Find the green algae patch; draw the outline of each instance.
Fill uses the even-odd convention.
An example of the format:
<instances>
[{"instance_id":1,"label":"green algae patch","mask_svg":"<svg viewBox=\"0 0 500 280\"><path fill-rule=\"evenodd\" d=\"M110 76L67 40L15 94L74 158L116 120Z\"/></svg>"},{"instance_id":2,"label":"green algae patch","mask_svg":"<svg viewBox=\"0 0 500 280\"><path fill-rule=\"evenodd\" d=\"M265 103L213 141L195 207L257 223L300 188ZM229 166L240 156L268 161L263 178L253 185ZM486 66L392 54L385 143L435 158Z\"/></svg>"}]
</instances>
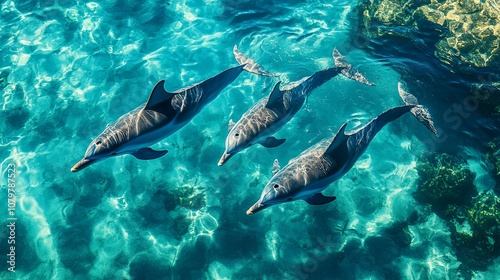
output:
<instances>
[{"instance_id":1,"label":"green algae patch","mask_svg":"<svg viewBox=\"0 0 500 280\"><path fill-rule=\"evenodd\" d=\"M470 222L473 229L485 232L491 231L494 228L499 228L495 230L500 230L500 198L491 192L485 192L473 198L472 203L472 207L469 208L467 212L467 218Z\"/></svg>"}]
</instances>

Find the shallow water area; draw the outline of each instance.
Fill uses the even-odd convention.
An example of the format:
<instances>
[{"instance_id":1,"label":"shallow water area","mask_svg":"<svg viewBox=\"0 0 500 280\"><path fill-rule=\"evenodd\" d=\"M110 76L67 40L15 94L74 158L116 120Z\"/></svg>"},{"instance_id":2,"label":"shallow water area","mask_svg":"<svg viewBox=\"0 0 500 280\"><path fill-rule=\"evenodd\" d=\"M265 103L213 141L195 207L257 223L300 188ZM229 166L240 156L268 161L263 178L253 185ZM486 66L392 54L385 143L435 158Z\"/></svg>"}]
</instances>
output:
<instances>
[{"instance_id":1,"label":"shallow water area","mask_svg":"<svg viewBox=\"0 0 500 280\"><path fill-rule=\"evenodd\" d=\"M487 257L487 266L463 267L464 252L456 248L466 243L467 225L462 222L457 232L450 229L451 218L414 197L422 177L424 154L454 152L464 157L464 164L474 176L472 182L478 193L492 193L498 183L500 161L494 135L500 119L481 105L461 120L458 130L445 112L454 104L463 104L467 79L455 74L465 84L447 83L435 89L443 69L436 66L435 72L424 70L438 62L417 52L400 58L381 55L385 40L352 36L358 29L358 1L254 1L196 0L174 2L151 0L143 2L123 0L73 2L64 0L44 1L4 1L0 5L0 101L0 160L2 168L0 221L5 224L15 221L15 272L9 271L9 230L0 230L1 279L66 279L70 278L121 279L491 279L500 272L497 243ZM351 170L323 193L338 197L330 204L314 207L301 200L274 206L248 217L245 212L256 201L272 175L273 161L278 158L281 166L324 138L330 138L348 120L347 131L358 128L389 108L404 105L398 94L398 82L403 82L430 111L443 138L437 138L409 114L385 126ZM145 162L128 155L110 158L73 174L69 169L82 158L89 143L119 117L146 102L154 85L164 78L167 92L189 87L238 64L231 53L234 45L278 78L264 77L244 72L185 126L151 148L170 151L163 157ZM257 101L269 94L279 79L284 86L333 65L332 51L335 46L374 86L367 86L339 75L313 91L299 113L274 136L288 139L282 146L270 149L255 145L238 154L221 167L216 164L223 152L229 119L236 120ZM474 207L466 205L459 220L469 218L470 227L490 225L473 215ZM15 188L15 207L11 210L8 191ZM482 233L492 240L498 232L485 227ZM496 70L484 84L491 86L500 73ZM462 90L455 95L444 90L456 87Z\"/></svg>"}]
</instances>

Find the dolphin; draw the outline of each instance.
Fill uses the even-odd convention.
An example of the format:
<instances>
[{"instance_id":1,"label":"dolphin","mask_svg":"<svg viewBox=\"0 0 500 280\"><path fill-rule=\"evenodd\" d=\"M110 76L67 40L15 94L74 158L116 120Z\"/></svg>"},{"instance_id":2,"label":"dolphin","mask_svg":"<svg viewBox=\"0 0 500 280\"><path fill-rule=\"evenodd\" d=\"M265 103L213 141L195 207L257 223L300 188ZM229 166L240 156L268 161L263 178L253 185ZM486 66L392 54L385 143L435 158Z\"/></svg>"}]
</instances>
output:
<instances>
[{"instance_id":1,"label":"dolphin","mask_svg":"<svg viewBox=\"0 0 500 280\"><path fill-rule=\"evenodd\" d=\"M370 86L374 86L375 84L367 80L360 72L355 69L353 69L351 64L348 63L346 59L337 49L338 48L334 48L332 55L333 55L335 66L339 67L343 67L343 69L340 74L342 74L348 78L355 80L363 84Z\"/></svg>"},{"instance_id":2,"label":"dolphin","mask_svg":"<svg viewBox=\"0 0 500 280\"><path fill-rule=\"evenodd\" d=\"M334 77L341 73L347 77L365 84L372 85L365 77L358 72L354 72L351 65L348 64L345 59L335 47L333 54L335 62L338 67L334 67L316 72L311 76L290 84L280 89L281 81L277 82L269 95L261 99L242 115L240 119L235 123L230 119L228 126L228 133L225 143L225 150L218 163L219 167L223 165L233 156L239 152L255 144L260 144L265 147L270 148L277 147L284 143L286 139L278 139L271 136L278 131L297 113L313 90L325 83ZM236 46L234 50L236 60L240 63L244 63L252 60L238 53ZM273 74L266 76L276 76Z\"/></svg>"},{"instance_id":3,"label":"dolphin","mask_svg":"<svg viewBox=\"0 0 500 280\"><path fill-rule=\"evenodd\" d=\"M347 133L345 131L348 122L344 123L332 139L325 139L308 149L292 160L283 168L277 171L277 160L273 165L273 175L262 192L260 198L246 213L250 215L258 212L270 206L301 199L312 205L321 205L329 203L335 200L336 196L326 196L321 193L332 183L346 174L365 151L371 141L380 130L387 124L410 112L428 128L434 127L429 113L426 108L415 104L410 104L387 110L373 119L363 127L354 131ZM409 92L399 93L405 96L405 103L416 100Z\"/></svg>"},{"instance_id":4,"label":"dolphin","mask_svg":"<svg viewBox=\"0 0 500 280\"><path fill-rule=\"evenodd\" d=\"M184 126L208 104L217 97L219 93L236 79L243 70L258 74L268 74L262 68L253 61L249 61L245 64L230 68L206 80L187 88L173 92L169 92L164 89L165 80L159 81L153 89L147 102L122 116L112 124L107 126L102 133L90 143L83 158L71 168L72 172L79 171L96 162L115 156L130 154L139 159L143 160L156 159L166 154L168 150L154 150L149 147L172 134Z\"/></svg>"}]
</instances>

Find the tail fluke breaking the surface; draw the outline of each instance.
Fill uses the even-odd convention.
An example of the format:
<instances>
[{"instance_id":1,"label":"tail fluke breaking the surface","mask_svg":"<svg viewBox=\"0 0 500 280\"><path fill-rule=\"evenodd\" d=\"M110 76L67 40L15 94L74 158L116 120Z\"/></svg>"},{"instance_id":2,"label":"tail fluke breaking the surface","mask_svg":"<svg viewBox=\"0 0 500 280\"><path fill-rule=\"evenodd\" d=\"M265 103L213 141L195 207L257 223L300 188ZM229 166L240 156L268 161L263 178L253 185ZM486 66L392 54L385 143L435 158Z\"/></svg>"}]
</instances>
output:
<instances>
[{"instance_id":1,"label":"tail fluke breaking the surface","mask_svg":"<svg viewBox=\"0 0 500 280\"><path fill-rule=\"evenodd\" d=\"M280 75L274 74L267 71L251 58L247 56L239 51L236 45L235 45L233 49L233 51L236 61L241 65L245 65L244 70L248 71L248 72L264 76L276 77Z\"/></svg>"},{"instance_id":2,"label":"tail fluke breaking the surface","mask_svg":"<svg viewBox=\"0 0 500 280\"><path fill-rule=\"evenodd\" d=\"M348 63L346 59L337 49L338 48L334 48L333 53L332 53L336 67L344 67L344 68L341 72L342 74L348 78L359 82L366 85L372 86L376 85L375 84L371 82L358 71L355 69L353 69L352 65Z\"/></svg>"},{"instance_id":3,"label":"tail fluke breaking the surface","mask_svg":"<svg viewBox=\"0 0 500 280\"><path fill-rule=\"evenodd\" d=\"M423 124L438 137L439 137L430 113L427 108L423 107L423 106L418 104L417 98L405 90L402 83L400 81L398 84L398 91L401 98L406 105L417 105L410 111L417 119L417 120Z\"/></svg>"}]
</instances>

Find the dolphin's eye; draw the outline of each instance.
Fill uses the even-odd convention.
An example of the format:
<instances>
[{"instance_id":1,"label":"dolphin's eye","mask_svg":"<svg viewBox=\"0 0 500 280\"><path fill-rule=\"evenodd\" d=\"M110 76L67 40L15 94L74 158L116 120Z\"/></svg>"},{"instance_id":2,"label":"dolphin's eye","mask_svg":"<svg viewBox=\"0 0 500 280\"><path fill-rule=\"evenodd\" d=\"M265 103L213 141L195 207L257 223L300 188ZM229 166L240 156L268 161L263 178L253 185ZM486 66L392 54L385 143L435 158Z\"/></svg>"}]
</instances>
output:
<instances>
[{"instance_id":1,"label":"dolphin's eye","mask_svg":"<svg viewBox=\"0 0 500 280\"><path fill-rule=\"evenodd\" d=\"M241 135L238 133L237 133L233 136L236 138L237 138Z\"/></svg>"},{"instance_id":2,"label":"dolphin's eye","mask_svg":"<svg viewBox=\"0 0 500 280\"><path fill-rule=\"evenodd\" d=\"M275 189L279 188L279 186L280 185L276 184L274 186Z\"/></svg>"},{"instance_id":3,"label":"dolphin's eye","mask_svg":"<svg viewBox=\"0 0 500 280\"><path fill-rule=\"evenodd\" d=\"M96 144L97 145L99 145L103 143L101 141L97 141Z\"/></svg>"}]
</instances>

